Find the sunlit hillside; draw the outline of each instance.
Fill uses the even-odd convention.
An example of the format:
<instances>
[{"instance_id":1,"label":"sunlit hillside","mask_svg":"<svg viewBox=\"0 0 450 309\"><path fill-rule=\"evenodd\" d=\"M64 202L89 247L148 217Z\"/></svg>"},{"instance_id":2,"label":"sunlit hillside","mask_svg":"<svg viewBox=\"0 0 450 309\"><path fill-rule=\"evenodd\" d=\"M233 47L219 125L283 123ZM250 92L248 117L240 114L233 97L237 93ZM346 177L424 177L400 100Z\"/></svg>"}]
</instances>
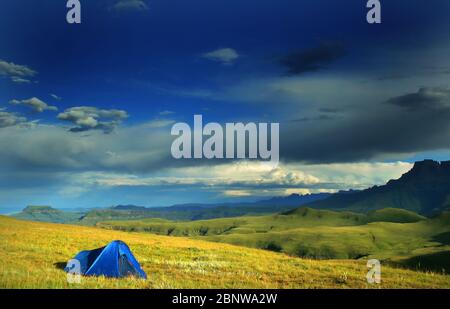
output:
<instances>
[{"instance_id":1,"label":"sunlit hillside","mask_svg":"<svg viewBox=\"0 0 450 309\"><path fill-rule=\"evenodd\" d=\"M450 277L445 275L382 267L382 283L378 285L369 285L366 281L366 261L337 260L331 261L318 261L298 258L267 251L185 238L161 236L139 233L131 233L86 227L24 221L0 216L0 263L0 287L7 288L238 288L450 288ZM82 283L70 285L66 280L66 273L62 270L66 261L72 258L78 251L102 246L115 239L123 240L128 244L150 278L146 281L129 278L117 280L103 278L83 278Z\"/></svg>"},{"instance_id":2,"label":"sunlit hillside","mask_svg":"<svg viewBox=\"0 0 450 309\"><path fill-rule=\"evenodd\" d=\"M450 273L450 212L445 212L434 218L427 218L403 209L385 209L377 210L366 215L348 212L337 212L326 210L317 210L303 207L285 213L255 217L226 218L210 220L178 222L158 219L101 222L96 225L105 228L126 231L145 232L163 235L190 237L204 240L220 242L280 252L299 257L319 259L352 259L373 258L414 269L429 270Z\"/></svg>"}]
</instances>

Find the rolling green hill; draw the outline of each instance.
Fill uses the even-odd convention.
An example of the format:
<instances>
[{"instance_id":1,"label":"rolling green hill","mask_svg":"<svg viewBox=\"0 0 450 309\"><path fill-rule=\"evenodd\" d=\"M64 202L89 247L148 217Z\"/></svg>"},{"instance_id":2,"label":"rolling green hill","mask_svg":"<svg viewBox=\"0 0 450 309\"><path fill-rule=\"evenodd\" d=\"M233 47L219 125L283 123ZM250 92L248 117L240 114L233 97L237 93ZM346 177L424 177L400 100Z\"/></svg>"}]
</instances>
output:
<instances>
[{"instance_id":1,"label":"rolling green hill","mask_svg":"<svg viewBox=\"0 0 450 309\"><path fill-rule=\"evenodd\" d=\"M138 231L149 232L162 235L177 236L207 236L227 234L243 234L264 233L272 231L282 231L288 229L296 228L300 226L306 227L325 226L344 226L359 225L365 223L367 219L366 215L348 212L336 212L324 210L316 210L308 208L301 208L294 210L279 214L263 216L246 216L242 217L192 221L182 221L180 222L161 219L150 219L123 221L107 221L96 223L99 227L130 231Z\"/></svg>"},{"instance_id":2,"label":"rolling green hill","mask_svg":"<svg viewBox=\"0 0 450 309\"><path fill-rule=\"evenodd\" d=\"M409 211L398 209L385 209L374 211L366 215L349 212L338 212L326 210L318 210L304 207L278 214L262 216L247 216L232 218L226 218L206 220L190 221L173 221L162 219L154 219L107 221L96 223L99 227L130 231L149 232L162 235L177 236L207 236L237 234L246 234L276 232L299 228L313 228L321 226L337 227L344 226L352 226L363 225L374 221L381 222L387 222L408 223L426 220L426 218Z\"/></svg>"},{"instance_id":3,"label":"rolling green hill","mask_svg":"<svg viewBox=\"0 0 450 309\"><path fill-rule=\"evenodd\" d=\"M296 256L317 259L358 259L364 257L369 257L399 263L404 260L432 253L449 251L450 247L446 240L438 238L450 234L450 213L444 213L434 219L428 219L408 211L395 209L386 209L375 211L367 215L348 212L338 212L301 208L286 213L267 216L219 219L189 222L176 222L158 219L151 219L132 221L111 221L97 223L100 228L137 232L147 232L161 235L180 236L189 236L195 238L281 252ZM450 271L450 261L435 266L446 271ZM403 264L409 267L419 267L425 268L421 265L410 262Z\"/></svg>"},{"instance_id":4,"label":"rolling green hill","mask_svg":"<svg viewBox=\"0 0 450 309\"><path fill-rule=\"evenodd\" d=\"M382 222L405 223L411 223L416 222L427 219L426 217L422 216L410 211L404 209L388 208L383 209L379 209L368 213L368 222Z\"/></svg>"},{"instance_id":5,"label":"rolling green hill","mask_svg":"<svg viewBox=\"0 0 450 309\"><path fill-rule=\"evenodd\" d=\"M369 285L366 280L366 261L342 260L319 261L294 257L267 251L186 238L161 236L142 233L129 233L88 227L37 222L23 221L0 216L0 261L7 261L0 264L0 288L450 288L450 276L434 273L425 273L383 265L381 284ZM148 276L148 280L130 278L118 279L109 279L102 277L83 277L80 284L69 284L66 279L66 274L62 269L67 261L79 251L101 247L115 239L123 240L128 244Z\"/></svg>"}]
</instances>

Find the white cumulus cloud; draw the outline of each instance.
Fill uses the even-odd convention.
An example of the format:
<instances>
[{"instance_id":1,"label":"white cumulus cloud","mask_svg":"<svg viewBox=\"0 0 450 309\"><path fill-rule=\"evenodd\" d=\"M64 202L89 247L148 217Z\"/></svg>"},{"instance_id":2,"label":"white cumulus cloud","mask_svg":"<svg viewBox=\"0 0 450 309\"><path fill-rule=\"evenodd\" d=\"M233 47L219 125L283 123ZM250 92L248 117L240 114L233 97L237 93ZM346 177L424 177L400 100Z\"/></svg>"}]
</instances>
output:
<instances>
[{"instance_id":1,"label":"white cumulus cloud","mask_svg":"<svg viewBox=\"0 0 450 309\"><path fill-rule=\"evenodd\" d=\"M37 74L38 73L27 66L23 65L19 65L12 62L8 62L1 59L0 60L0 75L3 76L8 76L13 82L18 83L28 83L32 82L29 79Z\"/></svg>"},{"instance_id":2,"label":"white cumulus cloud","mask_svg":"<svg viewBox=\"0 0 450 309\"><path fill-rule=\"evenodd\" d=\"M20 116L14 113L7 112L1 109L0 110L0 128L3 128L17 125L18 124L26 122L26 118Z\"/></svg>"},{"instance_id":3,"label":"white cumulus cloud","mask_svg":"<svg viewBox=\"0 0 450 309\"><path fill-rule=\"evenodd\" d=\"M75 126L69 130L73 132L79 132L91 130L101 130L105 133L110 133L120 124L122 120L128 117L128 115L126 111L114 109L99 109L95 107L85 106L81 106L79 107L73 107L66 110L58 115L58 119L73 123Z\"/></svg>"},{"instance_id":4,"label":"white cumulus cloud","mask_svg":"<svg viewBox=\"0 0 450 309\"><path fill-rule=\"evenodd\" d=\"M224 64L231 64L240 57L239 56L239 55L236 50L235 50L231 48L222 48L206 53L205 52L202 56L203 58L208 59L214 61L220 62Z\"/></svg>"},{"instance_id":5,"label":"white cumulus cloud","mask_svg":"<svg viewBox=\"0 0 450 309\"><path fill-rule=\"evenodd\" d=\"M52 111L56 111L59 109L55 106L53 106L49 105L45 102L35 97L32 98L24 100L17 100L15 99L10 101L11 104L16 105L21 105L26 106L30 108L34 111L40 113L47 110Z\"/></svg>"}]
</instances>

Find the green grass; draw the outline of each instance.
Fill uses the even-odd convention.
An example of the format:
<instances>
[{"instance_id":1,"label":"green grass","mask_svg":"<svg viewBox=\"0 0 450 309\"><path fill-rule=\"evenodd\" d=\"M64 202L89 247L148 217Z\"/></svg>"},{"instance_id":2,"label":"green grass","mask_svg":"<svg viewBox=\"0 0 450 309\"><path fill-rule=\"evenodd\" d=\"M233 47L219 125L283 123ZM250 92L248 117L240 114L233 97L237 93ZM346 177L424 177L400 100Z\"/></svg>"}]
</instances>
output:
<instances>
[{"instance_id":1,"label":"green grass","mask_svg":"<svg viewBox=\"0 0 450 309\"><path fill-rule=\"evenodd\" d=\"M0 288L7 288L450 288L450 277L431 272L419 272L382 265L382 283L378 285L369 285L366 281L366 261L343 260L321 261L292 257L282 254L267 251L180 237L171 237L140 233L133 233L107 230L88 227L25 221L0 216ZM68 284L61 266L81 250L97 248L115 239L123 240L128 244L150 278L146 281L132 278L120 279L109 279L102 277L83 277L81 284Z\"/></svg>"},{"instance_id":2,"label":"green grass","mask_svg":"<svg viewBox=\"0 0 450 309\"><path fill-rule=\"evenodd\" d=\"M282 231L288 229L296 228L300 226L306 227L327 226L344 226L359 225L366 222L366 216L361 214L346 212L335 212L323 210L315 210L307 208L300 208L283 214L279 214L263 216L248 216L233 218L227 218L193 221L172 221L160 219L124 220L98 222L97 226L107 228L129 231L136 231L149 232L162 235L179 236L207 236L227 234L245 234L264 233L274 231Z\"/></svg>"},{"instance_id":3,"label":"green grass","mask_svg":"<svg viewBox=\"0 0 450 309\"><path fill-rule=\"evenodd\" d=\"M428 219L406 210L390 209L378 210L367 215L345 212L338 212L300 208L283 214L254 217L248 217L182 222L176 222L158 219L131 221L114 221L97 223L99 227L136 232L145 232L163 235L180 236L189 236L194 238L280 252L299 257L318 259L349 259L372 258L403 265L414 269L450 271L450 260L435 259L436 263L431 269L428 263L420 263L420 256L440 252L449 251L450 213L445 213L435 219Z\"/></svg>"},{"instance_id":4,"label":"green grass","mask_svg":"<svg viewBox=\"0 0 450 309\"><path fill-rule=\"evenodd\" d=\"M420 215L411 211L403 209L388 208L384 208L370 212L367 217L368 217L368 221L373 222L383 222L406 223L410 223L417 222L422 220L426 220L426 217Z\"/></svg>"}]
</instances>

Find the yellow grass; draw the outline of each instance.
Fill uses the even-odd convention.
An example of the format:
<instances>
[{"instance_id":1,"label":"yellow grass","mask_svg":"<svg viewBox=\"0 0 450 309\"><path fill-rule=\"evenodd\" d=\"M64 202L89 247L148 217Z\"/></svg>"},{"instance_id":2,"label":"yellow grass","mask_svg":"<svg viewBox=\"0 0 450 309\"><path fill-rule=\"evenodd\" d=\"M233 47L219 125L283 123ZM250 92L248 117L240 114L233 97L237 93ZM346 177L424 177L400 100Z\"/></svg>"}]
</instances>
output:
<instances>
[{"instance_id":1,"label":"yellow grass","mask_svg":"<svg viewBox=\"0 0 450 309\"><path fill-rule=\"evenodd\" d=\"M112 231L88 227L22 221L0 216L0 288L7 288L450 288L450 276L431 273L423 273L382 266L382 283L378 285L367 285L365 277L367 271L365 261L336 260L324 261L307 260L266 251L184 238L160 236L146 234ZM128 244L149 277L146 281L132 278L122 279L112 279L93 277L82 277L82 284L68 284L66 278L66 274L60 267L79 251L103 246L109 242L117 239L123 240Z\"/></svg>"}]
</instances>

